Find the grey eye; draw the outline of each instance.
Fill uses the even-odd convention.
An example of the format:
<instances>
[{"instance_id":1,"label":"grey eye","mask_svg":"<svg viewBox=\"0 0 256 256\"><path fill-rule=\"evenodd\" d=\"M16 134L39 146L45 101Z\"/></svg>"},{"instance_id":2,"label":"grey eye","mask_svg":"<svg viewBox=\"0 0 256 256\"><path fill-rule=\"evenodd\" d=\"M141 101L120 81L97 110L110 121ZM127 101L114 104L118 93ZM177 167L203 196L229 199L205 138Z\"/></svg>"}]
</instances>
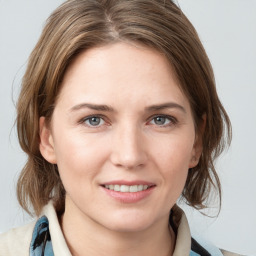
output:
<instances>
[{"instance_id":1,"label":"grey eye","mask_svg":"<svg viewBox=\"0 0 256 256\"><path fill-rule=\"evenodd\" d=\"M170 123L170 120L166 117L162 116L158 116L154 118L153 118L152 122L153 120L154 124L159 125L164 125Z\"/></svg>"},{"instance_id":2,"label":"grey eye","mask_svg":"<svg viewBox=\"0 0 256 256\"><path fill-rule=\"evenodd\" d=\"M90 117L85 120L85 123L90 126L98 126L102 124L104 123L102 122L104 122L102 118L98 117L94 116L96 117Z\"/></svg>"}]
</instances>

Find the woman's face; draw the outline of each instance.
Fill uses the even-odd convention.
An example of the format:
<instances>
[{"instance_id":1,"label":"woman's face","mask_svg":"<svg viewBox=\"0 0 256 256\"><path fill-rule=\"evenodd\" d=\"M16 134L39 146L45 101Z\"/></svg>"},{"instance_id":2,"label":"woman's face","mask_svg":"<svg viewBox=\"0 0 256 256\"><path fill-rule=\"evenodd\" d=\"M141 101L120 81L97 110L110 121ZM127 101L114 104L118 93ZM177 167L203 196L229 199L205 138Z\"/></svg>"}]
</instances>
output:
<instances>
[{"instance_id":1,"label":"woman's face","mask_svg":"<svg viewBox=\"0 0 256 256\"><path fill-rule=\"evenodd\" d=\"M89 221L108 229L120 231L135 231L144 230L162 222L167 223L170 210L182 192L187 177L188 169L195 166L200 155L201 145L197 142L192 114L188 100L179 88L178 83L171 68L164 56L157 52L148 48L122 43L118 43L98 48L91 49L80 54L74 61L65 74L60 94L58 98L49 130L44 121L44 117L40 119L41 131L41 140L40 149L44 157L51 163L57 163L61 179L66 191L66 209L75 220Z\"/></svg>"}]
</instances>

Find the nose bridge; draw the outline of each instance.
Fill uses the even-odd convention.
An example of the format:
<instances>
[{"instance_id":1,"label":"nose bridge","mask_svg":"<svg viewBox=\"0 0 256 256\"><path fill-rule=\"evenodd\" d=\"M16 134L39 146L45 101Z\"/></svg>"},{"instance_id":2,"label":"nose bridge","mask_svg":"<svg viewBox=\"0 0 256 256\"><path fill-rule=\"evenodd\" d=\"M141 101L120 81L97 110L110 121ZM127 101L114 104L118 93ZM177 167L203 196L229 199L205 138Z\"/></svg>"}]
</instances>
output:
<instances>
[{"instance_id":1,"label":"nose bridge","mask_svg":"<svg viewBox=\"0 0 256 256\"><path fill-rule=\"evenodd\" d=\"M121 166L127 169L129 169L144 165L147 157L144 148L143 136L141 128L133 122L125 122L119 125L115 130L114 136L112 143L112 162L116 165Z\"/></svg>"}]
</instances>

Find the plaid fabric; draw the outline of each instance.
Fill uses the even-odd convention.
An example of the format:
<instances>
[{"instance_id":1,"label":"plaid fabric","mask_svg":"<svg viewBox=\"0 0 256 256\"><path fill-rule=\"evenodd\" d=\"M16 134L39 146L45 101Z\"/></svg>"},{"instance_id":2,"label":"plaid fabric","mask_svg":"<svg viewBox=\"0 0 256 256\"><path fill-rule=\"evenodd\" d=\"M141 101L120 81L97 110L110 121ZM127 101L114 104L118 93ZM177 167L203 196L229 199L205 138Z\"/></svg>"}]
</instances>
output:
<instances>
[{"instance_id":1,"label":"plaid fabric","mask_svg":"<svg viewBox=\"0 0 256 256\"><path fill-rule=\"evenodd\" d=\"M30 245L30 256L54 256L49 228L49 223L47 217L43 216L37 221L33 231L31 244Z\"/></svg>"}]
</instances>

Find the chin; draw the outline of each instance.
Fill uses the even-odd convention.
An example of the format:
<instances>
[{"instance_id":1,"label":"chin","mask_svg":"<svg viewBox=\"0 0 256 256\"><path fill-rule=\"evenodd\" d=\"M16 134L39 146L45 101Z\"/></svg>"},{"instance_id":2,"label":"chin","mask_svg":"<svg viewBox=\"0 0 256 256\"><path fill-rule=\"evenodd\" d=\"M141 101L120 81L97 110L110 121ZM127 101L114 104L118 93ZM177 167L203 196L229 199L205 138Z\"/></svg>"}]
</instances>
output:
<instances>
[{"instance_id":1,"label":"chin","mask_svg":"<svg viewBox=\"0 0 256 256\"><path fill-rule=\"evenodd\" d=\"M148 216L147 213L131 213L127 212L126 214L123 213L119 215L120 214L113 214L104 220L108 220L105 226L109 229L118 232L138 232L146 230L148 228L154 224L154 220L153 216Z\"/></svg>"}]
</instances>

